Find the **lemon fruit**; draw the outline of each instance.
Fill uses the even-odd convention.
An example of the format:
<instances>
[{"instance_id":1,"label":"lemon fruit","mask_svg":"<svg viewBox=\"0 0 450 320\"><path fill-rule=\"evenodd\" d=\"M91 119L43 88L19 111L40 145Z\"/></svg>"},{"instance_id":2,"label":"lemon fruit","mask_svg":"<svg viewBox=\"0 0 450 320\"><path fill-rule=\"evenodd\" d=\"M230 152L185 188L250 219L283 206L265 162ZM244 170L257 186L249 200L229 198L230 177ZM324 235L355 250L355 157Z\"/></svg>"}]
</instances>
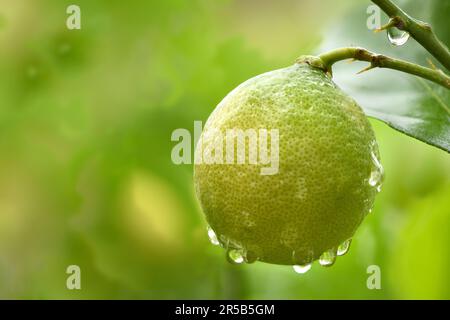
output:
<instances>
[{"instance_id":1,"label":"lemon fruit","mask_svg":"<svg viewBox=\"0 0 450 320\"><path fill-rule=\"evenodd\" d=\"M318 259L324 260L323 265L332 265L340 244L346 246L365 216L371 210L375 196L381 185L382 173L378 149L372 128L361 109L354 100L339 89L328 74L320 68L320 60L305 56L292 66L259 75L241 84L223 99L207 120L195 152L194 180L196 194L210 227L209 234L227 250L231 260L251 262L257 260L273 264L292 265L304 265ZM205 163L199 160L219 142L226 146L226 130L278 129L278 172L274 174L261 174L261 168L268 166L258 163L239 163L234 153L234 163L222 162ZM245 146L251 147L248 138Z\"/></svg>"}]
</instances>

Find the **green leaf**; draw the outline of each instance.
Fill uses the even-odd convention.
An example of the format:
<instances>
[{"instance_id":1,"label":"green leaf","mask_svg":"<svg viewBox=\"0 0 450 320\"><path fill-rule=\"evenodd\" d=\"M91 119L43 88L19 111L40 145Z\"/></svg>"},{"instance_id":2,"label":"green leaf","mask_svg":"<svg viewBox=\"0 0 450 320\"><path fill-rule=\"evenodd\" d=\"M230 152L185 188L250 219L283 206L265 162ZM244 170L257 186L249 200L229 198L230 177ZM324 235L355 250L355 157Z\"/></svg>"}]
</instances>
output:
<instances>
[{"instance_id":1,"label":"green leaf","mask_svg":"<svg viewBox=\"0 0 450 320\"><path fill-rule=\"evenodd\" d=\"M363 68L363 63L346 64L342 63L334 66L335 82L357 100L368 116L381 120L396 130L429 144L450 152L450 90L444 88L429 81L396 71L384 69L376 69L357 76L355 73ZM326 36L320 52L344 46L361 46L375 52L410 61L426 66L432 61L438 68L443 68L433 57L412 38L404 46L396 47L390 44L385 33L376 33L368 29L366 21L369 16L366 11L371 2L367 1L339 21L337 26L331 26L327 29L334 30ZM437 0L427 1L410 0L395 2L414 17L432 24L438 36L446 45L450 45L450 35L448 28L447 20L450 15L450 2ZM382 12L382 22L387 22L387 16Z\"/></svg>"}]
</instances>

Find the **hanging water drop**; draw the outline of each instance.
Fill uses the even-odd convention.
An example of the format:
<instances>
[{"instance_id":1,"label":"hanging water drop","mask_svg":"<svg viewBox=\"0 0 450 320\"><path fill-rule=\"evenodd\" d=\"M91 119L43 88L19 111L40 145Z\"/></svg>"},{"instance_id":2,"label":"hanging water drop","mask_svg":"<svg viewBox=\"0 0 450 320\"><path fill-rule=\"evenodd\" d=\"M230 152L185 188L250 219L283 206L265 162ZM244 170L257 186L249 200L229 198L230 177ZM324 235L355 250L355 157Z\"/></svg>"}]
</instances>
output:
<instances>
[{"instance_id":1,"label":"hanging water drop","mask_svg":"<svg viewBox=\"0 0 450 320\"><path fill-rule=\"evenodd\" d=\"M392 27L387 30L387 33L388 39L390 43L396 46L401 46L405 44L408 40L410 36L411 35L407 32L394 27Z\"/></svg>"},{"instance_id":2,"label":"hanging water drop","mask_svg":"<svg viewBox=\"0 0 450 320\"><path fill-rule=\"evenodd\" d=\"M255 252L249 251L248 250L245 254L244 258L245 262L251 264L249 263L253 263L258 260L258 256Z\"/></svg>"},{"instance_id":3,"label":"hanging water drop","mask_svg":"<svg viewBox=\"0 0 450 320\"><path fill-rule=\"evenodd\" d=\"M220 244L215 232L214 231L211 227L210 228L208 225L207 230L208 237L211 243L216 246Z\"/></svg>"},{"instance_id":4,"label":"hanging water drop","mask_svg":"<svg viewBox=\"0 0 450 320\"><path fill-rule=\"evenodd\" d=\"M240 264L244 262L244 255L240 249L229 249L227 252L227 257L229 261L230 262L234 264Z\"/></svg>"},{"instance_id":5,"label":"hanging water drop","mask_svg":"<svg viewBox=\"0 0 450 320\"><path fill-rule=\"evenodd\" d=\"M305 248L297 248L299 249L293 251L292 254L292 259L293 265L298 265L305 266L312 263L314 259L314 253L311 249Z\"/></svg>"},{"instance_id":6,"label":"hanging water drop","mask_svg":"<svg viewBox=\"0 0 450 320\"><path fill-rule=\"evenodd\" d=\"M336 253L335 249L330 249L322 253L322 254L319 259L319 262L321 266L323 266L327 267L331 266L335 263L336 257Z\"/></svg>"},{"instance_id":7,"label":"hanging water drop","mask_svg":"<svg viewBox=\"0 0 450 320\"><path fill-rule=\"evenodd\" d=\"M296 273L303 274L307 272L311 269L312 264L310 263L303 265L294 265L293 268Z\"/></svg>"},{"instance_id":8,"label":"hanging water drop","mask_svg":"<svg viewBox=\"0 0 450 320\"><path fill-rule=\"evenodd\" d=\"M348 239L338 246L337 253L338 256L342 256L346 254L348 251L351 243L351 239Z\"/></svg>"},{"instance_id":9,"label":"hanging water drop","mask_svg":"<svg viewBox=\"0 0 450 320\"><path fill-rule=\"evenodd\" d=\"M379 172L377 170L373 170L371 173L369 180L369 184L373 187L375 187L377 185L380 178L379 176Z\"/></svg>"}]
</instances>

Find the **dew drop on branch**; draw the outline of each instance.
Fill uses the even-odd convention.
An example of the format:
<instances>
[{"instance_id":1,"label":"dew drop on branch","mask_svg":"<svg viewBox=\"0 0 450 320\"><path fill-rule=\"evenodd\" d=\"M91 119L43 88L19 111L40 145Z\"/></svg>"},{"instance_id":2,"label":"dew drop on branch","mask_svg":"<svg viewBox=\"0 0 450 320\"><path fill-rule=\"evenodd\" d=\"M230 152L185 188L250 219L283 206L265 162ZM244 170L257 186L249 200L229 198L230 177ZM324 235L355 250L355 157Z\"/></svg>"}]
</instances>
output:
<instances>
[{"instance_id":1,"label":"dew drop on branch","mask_svg":"<svg viewBox=\"0 0 450 320\"><path fill-rule=\"evenodd\" d=\"M293 268L296 273L303 274L307 272L311 269L312 264L310 263L302 265L294 265Z\"/></svg>"},{"instance_id":2,"label":"dew drop on branch","mask_svg":"<svg viewBox=\"0 0 450 320\"><path fill-rule=\"evenodd\" d=\"M393 45L397 46L401 46L405 44L408 40L410 36L411 35L407 32L394 27L387 29L387 35L389 42Z\"/></svg>"}]
</instances>

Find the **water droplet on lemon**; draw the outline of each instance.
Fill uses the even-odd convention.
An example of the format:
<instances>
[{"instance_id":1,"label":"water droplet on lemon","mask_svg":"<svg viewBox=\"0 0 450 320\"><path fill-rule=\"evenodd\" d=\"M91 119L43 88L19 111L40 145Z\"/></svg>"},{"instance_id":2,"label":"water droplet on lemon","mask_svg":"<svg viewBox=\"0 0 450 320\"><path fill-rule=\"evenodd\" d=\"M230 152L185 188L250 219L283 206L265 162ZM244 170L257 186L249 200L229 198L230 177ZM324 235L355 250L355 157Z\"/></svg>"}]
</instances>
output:
<instances>
[{"instance_id":1,"label":"water droplet on lemon","mask_svg":"<svg viewBox=\"0 0 450 320\"><path fill-rule=\"evenodd\" d=\"M244 255L241 249L229 249L227 252L227 256L229 261L234 264L242 264L244 261Z\"/></svg>"},{"instance_id":2,"label":"water droplet on lemon","mask_svg":"<svg viewBox=\"0 0 450 320\"><path fill-rule=\"evenodd\" d=\"M301 265L294 265L293 268L296 273L303 274L307 272L311 269L312 264L310 262L309 264Z\"/></svg>"},{"instance_id":3,"label":"water droplet on lemon","mask_svg":"<svg viewBox=\"0 0 450 320\"><path fill-rule=\"evenodd\" d=\"M351 239L348 239L338 246L337 250L337 254L338 256L342 256L346 254L348 251L351 243Z\"/></svg>"},{"instance_id":4,"label":"water droplet on lemon","mask_svg":"<svg viewBox=\"0 0 450 320\"><path fill-rule=\"evenodd\" d=\"M319 262L321 266L327 267L331 266L335 263L336 257L336 252L334 249L330 249L322 253L322 254L319 259Z\"/></svg>"},{"instance_id":5,"label":"water droplet on lemon","mask_svg":"<svg viewBox=\"0 0 450 320\"><path fill-rule=\"evenodd\" d=\"M371 155L373 166L369 179L369 185L376 188L377 192L381 191L382 184L384 177L384 170L380 162L380 161L374 152L375 151L371 151Z\"/></svg>"},{"instance_id":6,"label":"water droplet on lemon","mask_svg":"<svg viewBox=\"0 0 450 320\"><path fill-rule=\"evenodd\" d=\"M212 228L208 226L207 229L207 231L208 237L211 243L216 246L220 245L220 243L216 235L216 234Z\"/></svg>"}]
</instances>

